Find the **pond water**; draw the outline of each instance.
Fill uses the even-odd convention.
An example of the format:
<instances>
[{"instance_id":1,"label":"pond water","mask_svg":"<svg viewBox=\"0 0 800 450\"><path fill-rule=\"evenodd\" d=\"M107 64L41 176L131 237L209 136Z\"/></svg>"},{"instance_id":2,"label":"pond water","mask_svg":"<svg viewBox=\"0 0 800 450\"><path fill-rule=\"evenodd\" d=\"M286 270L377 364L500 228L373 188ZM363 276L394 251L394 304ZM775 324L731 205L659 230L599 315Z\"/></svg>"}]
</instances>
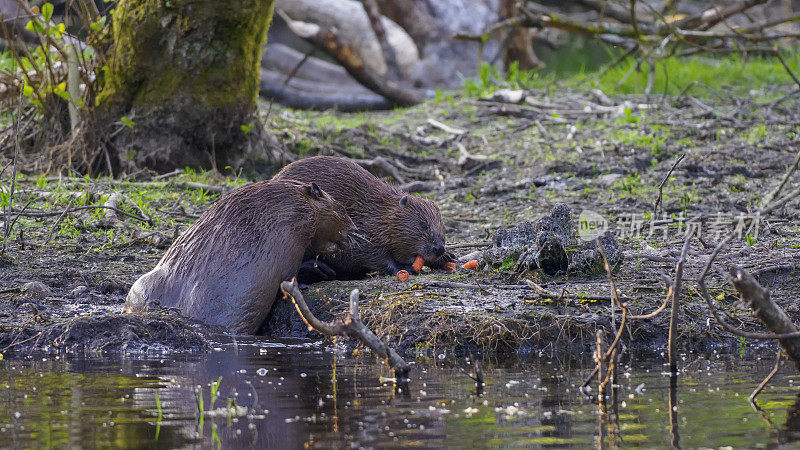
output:
<instances>
[{"instance_id":1,"label":"pond water","mask_svg":"<svg viewBox=\"0 0 800 450\"><path fill-rule=\"evenodd\" d=\"M242 341L220 344L209 354L187 356L65 359L42 355L0 361L0 447L120 447L124 448L223 447L291 448L314 447L473 447L565 446L576 447L621 446L664 447L675 441L682 447L744 447L771 446L791 440L797 426L799 377L791 364L786 365L759 399L761 413L748 404L748 395L773 366L772 353L764 353L764 358L722 354L687 354L682 364L687 370L676 379L674 428L670 424L670 382L660 355L635 358L621 367L616 410L609 404L605 415L578 388L593 367L588 356L570 360L532 357L505 364L482 361L486 385L482 394L477 396L475 384L461 369L470 370L464 358L416 359L408 391L396 393L385 366L368 355L352 356L317 341ZM212 384L221 378L212 404Z\"/></svg>"}]
</instances>

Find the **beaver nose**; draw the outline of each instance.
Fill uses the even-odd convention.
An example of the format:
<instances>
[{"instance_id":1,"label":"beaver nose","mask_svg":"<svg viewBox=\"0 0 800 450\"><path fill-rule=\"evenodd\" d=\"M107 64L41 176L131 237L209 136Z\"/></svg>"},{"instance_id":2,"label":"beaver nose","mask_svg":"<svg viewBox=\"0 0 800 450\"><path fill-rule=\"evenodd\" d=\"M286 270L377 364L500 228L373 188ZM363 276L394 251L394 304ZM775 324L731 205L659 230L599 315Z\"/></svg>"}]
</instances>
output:
<instances>
[{"instance_id":1,"label":"beaver nose","mask_svg":"<svg viewBox=\"0 0 800 450\"><path fill-rule=\"evenodd\" d=\"M440 244L437 244L433 249L434 252L437 257L441 257L445 253L445 249L444 245Z\"/></svg>"}]
</instances>

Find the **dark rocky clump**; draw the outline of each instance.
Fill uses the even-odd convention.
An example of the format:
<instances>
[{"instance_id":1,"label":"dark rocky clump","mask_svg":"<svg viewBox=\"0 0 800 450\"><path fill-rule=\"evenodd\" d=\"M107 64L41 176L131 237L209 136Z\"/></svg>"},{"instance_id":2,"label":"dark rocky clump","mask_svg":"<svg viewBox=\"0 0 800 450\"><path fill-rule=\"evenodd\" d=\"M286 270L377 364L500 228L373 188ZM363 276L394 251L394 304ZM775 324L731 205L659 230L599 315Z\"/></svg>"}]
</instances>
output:
<instances>
[{"instance_id":1,"label":"dark rocky clump","mask_svg":"<svg viewBox=\"0 0 800 450\"><path fill-rule=\"evenodd\" d=\"M550 214L534 222L523 222L514 227L497 229L492 238L493 246L484 253L484 259L489 265L497 266L514 262L514 272L538 270L550 277L567 273L598 274L605 271L602 256L597 247L599 241L612 269L618 267L622 261L623 255L613 234L608 232L591 241L582 243L578 241L576 225L572 219L571 208L563 203L555 206Z\"/></svg>"}]
</instances>

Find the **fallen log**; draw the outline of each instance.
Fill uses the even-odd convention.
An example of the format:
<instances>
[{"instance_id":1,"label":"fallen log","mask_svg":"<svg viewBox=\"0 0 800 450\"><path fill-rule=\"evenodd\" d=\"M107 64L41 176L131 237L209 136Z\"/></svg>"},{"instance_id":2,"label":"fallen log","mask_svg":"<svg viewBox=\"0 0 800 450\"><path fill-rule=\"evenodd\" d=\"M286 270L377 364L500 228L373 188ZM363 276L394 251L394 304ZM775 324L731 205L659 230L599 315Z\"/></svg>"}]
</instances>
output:
<instances>
[{"instance_id":1,"label":"fallen log","mask_svg":"<svg viewBox=\"0 0 800 450\"><path fill-rule=\"evenodd\" d=\"M376 110L388 110L393 108L393 103L382 96L369 92L354 92L346 88L327 84L304 80L292 80L284 86L285 74L270 71L262 70L260 83L261 87L260 95L285 106L298 109L319 110L325 110L334 109L338 111L346 112Z\"/></svg>"},{"instance_id":2,"label":"fallen log","mask_svg":"<svg viewBox=\"0 0 800 450\"><path fill-rule=\"evenodd\" d=\"M393 106L411 106L421 103L427 97L425 92L388 78L368 65L369 60L366 59L343 39L342 32L335 27L322 25L295 20L282 10L278 10L278 12L294 34L304 39L318 48L323 50L340 64L358 82L370 90L384 97L391 102Z\"/></svg>"},{"instance_id":3,"label":"fallen log","mask_svg":"<svg viewBox=\"0 0 800 450\"><path fill-rule=\"evenodd\" d=\"M293 108L320 110L334 109L341 111L385 110L394 107L390 101L364 87L349 75L341 66L313 57L307 57L302 53L282 44L269 44L263 54L261 66L261 96Z\"/></svg>"},{"instance_id":4,"label":"fallen log","mask_svg":"<svg viewBox=\"0 0 800 450\"><path fill-rule=\"evenodd\" d=\"M276 16L283 18L290 17L292 21L300 22L308 26L316 27L320 30L335 30L341 45L346 47L361 59L369 72L385 77L390 71L387 60L362 2L353 0L277 0L275 4ZM412 38L397 24L382 16L380 22L386 34L386 39L393 51L402 78L411 79L415 74L416 68L419 63L419 52ZM292 23L287 19L287 24L293 32Z\"/></svg>"}]
</instances>

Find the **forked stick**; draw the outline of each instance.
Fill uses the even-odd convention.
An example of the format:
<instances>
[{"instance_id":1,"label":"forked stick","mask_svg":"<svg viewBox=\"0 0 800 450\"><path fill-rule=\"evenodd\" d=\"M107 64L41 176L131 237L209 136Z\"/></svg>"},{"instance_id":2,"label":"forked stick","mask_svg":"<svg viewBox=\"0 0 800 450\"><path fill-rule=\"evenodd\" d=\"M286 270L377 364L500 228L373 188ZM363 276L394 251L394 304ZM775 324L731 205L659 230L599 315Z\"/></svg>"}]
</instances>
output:
<instances>
[{"instance_id":1,"label":"forked stick","mask_svg":"<svg viewBox=\"0 0 800 450\"><path fill-rule=\"evenodd\" d=\"M407 379L411 367L399 356L395 350L388 346L360 321L358 312L359 290L355 288L350 295L350 309L347 317L343 320L328 322L321 321L313 315L300 292L295 278L290 282L286 281L280 284L285 297L291 298L297 311L309 327L326 336L348 336L358 340L371 349L392 368L398 381Z\"/></svg>"}]
</instances>

